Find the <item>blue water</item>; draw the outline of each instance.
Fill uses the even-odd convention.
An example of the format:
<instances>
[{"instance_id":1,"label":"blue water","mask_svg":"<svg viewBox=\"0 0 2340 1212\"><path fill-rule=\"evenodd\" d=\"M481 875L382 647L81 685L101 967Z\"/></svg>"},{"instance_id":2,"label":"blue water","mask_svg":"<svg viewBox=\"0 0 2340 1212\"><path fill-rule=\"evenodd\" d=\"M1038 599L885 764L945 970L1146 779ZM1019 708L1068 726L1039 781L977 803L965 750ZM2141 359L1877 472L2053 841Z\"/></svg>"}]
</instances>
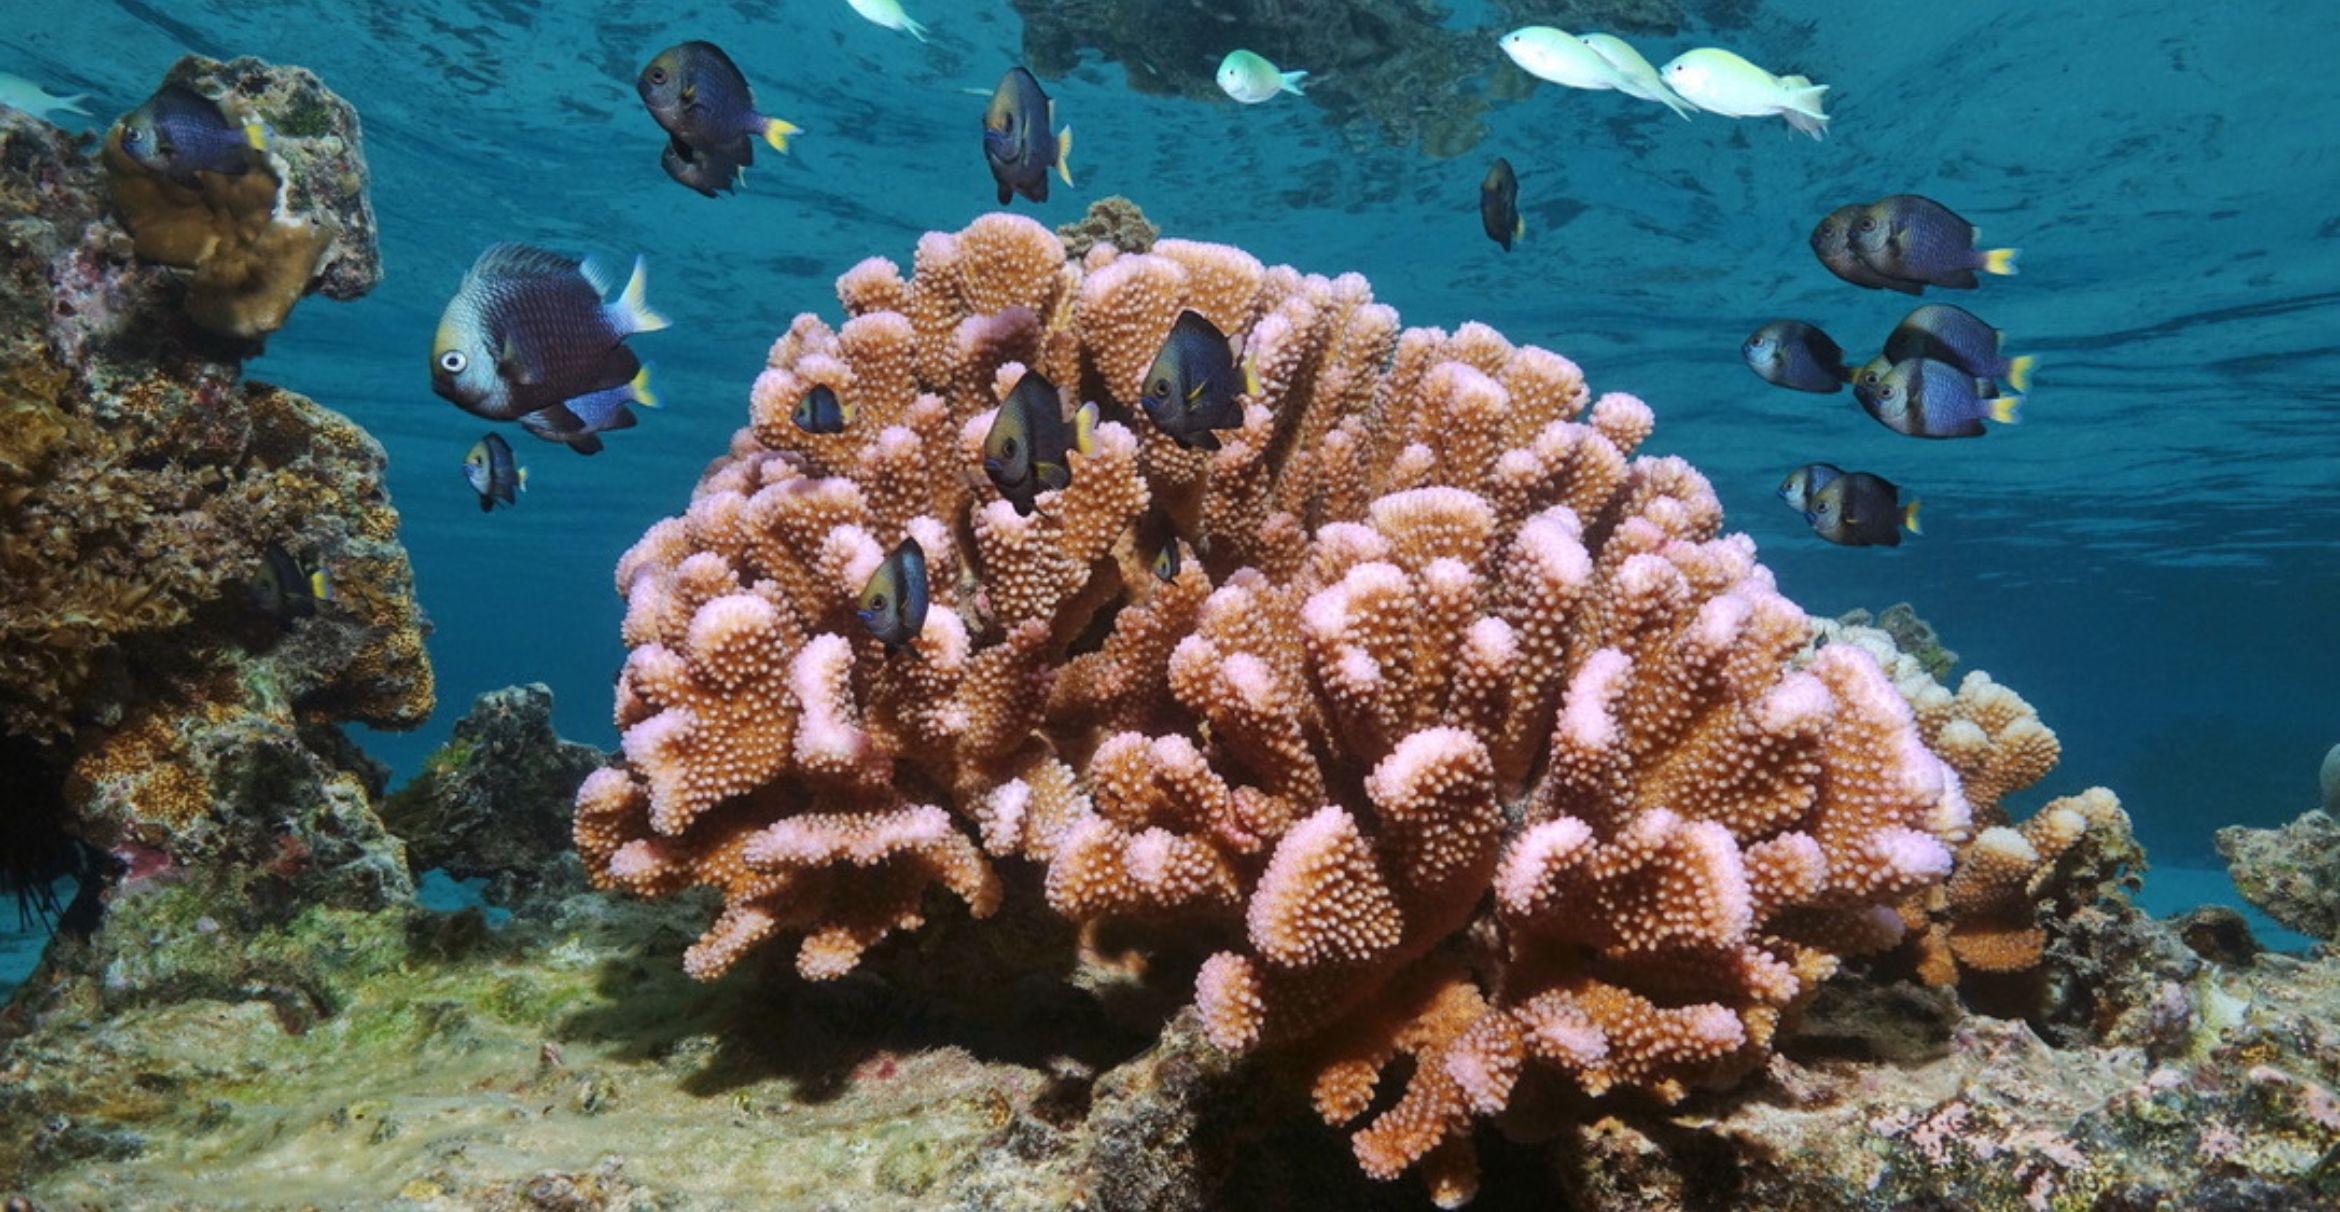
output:
<instances>
[{"instance_id":1,"label":"blue water","mask_svg":"<svg viewBox=\"0 0 2340 1212\"><path fill-rule=\"evenodd\" d=\"M2320 70L2340 57L2330 1L2198 4L1766 0L1747 27L1634 40L1654 62L1708 42L1833 85L1831 139L1813 144L1775 122L1681 121L1653 104L1549 88L1491 114L1492 138L1456 160L1434 161L1288 97L1255 108L1135 95L1115 65L1094 61L1048 87L1076 133L1076 188L1025 212L1062 223L1106 193L1134 196L1169 234L1235 244L1315 272L1361 271L1415 325L1480 320L1578 359L1595 387L1640 393L1660 415L1651 450L1684 454L1707 473L1792 597L1819 613L1912 600L1965 658L2028 696L2065 741L2064 766L2018 808L2101 781L2118 789L2158 858L2206 866L2216 825L2279 822L2314 804L2316 763L2340 734L2340 339L2340 155L2329 138L2340 104ZM382 439L433 636L443 710L423 732L365 743L410 770L477 692L521 680L551 683L563 733L608 746L610 676L622 657L611 563L647 524L681 508L701 466L724 449L770 341L799 309L835 314L833 277L871 253L907 262L916 237L993 208L976 136L980 97L1018 56L1020 21L1002 0L909 3L936 39L926 46L862 21L843 3L404 2L292 8L225 0L11 0L0 24L0 69L100 97L103 118L136 104L179 52L244 53L310 66L363 112L388 279L360 303L307 302L250 370L347 412ZM651 261L652 298L676 326L640 340L670 405L591 460L514 435L533 477L520 508L483 517L456 469L483 426L428 392L429 337L446 296L481 246L501 239ZM1911 301L1838 283L1804 248L1812 222L1833 206L1905 190L1935 195L2023 254L2023 275L1944 296L1982 313L2043 364L2023 425L1970 442L1914 443L1867 421L1848 400L1767 388L1738 363L1737 341L1765 319L1798 315L1872 349ZM754 79L764 108L806 128L793 156L764 156L740 196L710 201L669 183L630 81L651 52L691 36L721 41ZM1786 469L1817 458L1881 472L1924 498L1926 533L1897 550L1826 547L1771 495ZM1529 235L1508 257L1478 233L1475 186L1495 154L1517 165Z\"/></svg>"}]
</instances>

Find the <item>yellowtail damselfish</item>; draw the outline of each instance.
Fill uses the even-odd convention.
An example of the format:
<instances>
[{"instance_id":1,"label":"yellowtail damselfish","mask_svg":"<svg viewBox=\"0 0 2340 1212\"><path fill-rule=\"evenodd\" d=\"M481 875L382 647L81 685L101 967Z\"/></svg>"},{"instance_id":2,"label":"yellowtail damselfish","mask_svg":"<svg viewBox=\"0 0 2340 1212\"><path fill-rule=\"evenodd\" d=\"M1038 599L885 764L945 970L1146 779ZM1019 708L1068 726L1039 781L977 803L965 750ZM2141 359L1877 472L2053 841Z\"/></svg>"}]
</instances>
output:
<instances>
[{"instance_id":1,"label":"yellowtail damselfish","mask_svg":"<svg viewBox=\"0 0 2340 1212\"><path fill-rule=\"evenodd\" d=\"M914 538L905 537L890 553L866 583L859 596L856 613L869 632L890 650L907 645L920 634L930 606L927 567L922 550Z\"/></svg>"},{"instance_id":2,"label":"yellowtail damselfish","mask_svg":"<svg viewBox=\"0 0 2340 1212\"><path fill-rule=\"evenodd\" d=\"M1053 104L1027 69L1018 65L1005 73L997 85L983 119L983 143L985 158L996 181L998 202L1004 206L1017 193L1034 202L1047 202L1049 194L1048 172L1055 170L1069 187L1073 185L1068 160L1073 135L1068 127L1051 135L1054 124Z\"/></svg>"},{"instance_id":3,"label":"yellowtail damselfish","mask_svg":"<svg viewBox=\"0 0 2340 1212\"><path fill-rule=\"evenodd\" d=\"M737 167L754 163L753 144L758 138L777 151L787 152L788 138L802 129L792 123L757 112L751 87L733 60L715 43L695 39L670 47L653 57L637 76L637 90L652 115L669 134L693 150L716 153Z\"/></svg>"},{"instance_id":4,"label":"yellowtail damselfish","mask_svg":"<svg viewBox=\"0 0 2340 1212\"><path fill-rule=\"evenodd\" d=\"M999 408L983 444L983 468L1003 498L1011 502L1019 514L1031 514L1039 492L1065 489L1073 481L1068 452L1090 453L1094 448L1093 433L1097 412L1094 404L1082 404L1069 424L1063 417L1058 389L1039 373L1027 371Z\"/></svg>"},{"instance_id":5,"label":"yellowtail damselfish","mask_svg":"<svg viewBox=\"0 0 2340 1212\"><path fill-rule=\"evenodd\" d=\"M1155 425L1185 449L1218 450L1221 444L1211 431L1241 428L1244 413L1237 397L1244 392L1258 393L1258 386L1247 365L1240 364L1230 340L1200 313L1187 309L1179 315L1144 380L1140 404Z\"/></svg>"},{"instance_id":6,"label":"yellowtail damselfish","mask_svg":"<svg viewBox=\"0 0 2340 1212\"><path fill-rule=\"evenodd\" d=\"M589 394L636 383L643 370L638 358L622 343L628 335L665 329L669 322L647 305L645 268L639 257L619 299L603 302L612 282L596 266L526 245L506 243L488 247L467 273L444 311L433 341L432 390L472 414L494 420L511 420Z\"/></svg>"}]
</instances>

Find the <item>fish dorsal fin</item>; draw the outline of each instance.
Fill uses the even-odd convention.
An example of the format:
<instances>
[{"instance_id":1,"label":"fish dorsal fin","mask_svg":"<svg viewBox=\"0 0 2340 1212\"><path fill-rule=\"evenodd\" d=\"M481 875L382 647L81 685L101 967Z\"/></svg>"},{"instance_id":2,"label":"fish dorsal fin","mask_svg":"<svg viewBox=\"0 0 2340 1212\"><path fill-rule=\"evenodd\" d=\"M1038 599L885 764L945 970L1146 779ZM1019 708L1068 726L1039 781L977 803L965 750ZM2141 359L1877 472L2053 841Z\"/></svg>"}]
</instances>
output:
<instances>
[{"instance_id":1,"label":"fish dorsal fin","mask_svg":"<svg viewBox=\"0 0 2340 1212\"><path fill-rule=\"evenodd\" d=\"M578 261L544 249L517 243L499 243L485 250L470 271L472 277L537 278L565 277L580 274L583 266Z\"/></svg>"}]
</instances>

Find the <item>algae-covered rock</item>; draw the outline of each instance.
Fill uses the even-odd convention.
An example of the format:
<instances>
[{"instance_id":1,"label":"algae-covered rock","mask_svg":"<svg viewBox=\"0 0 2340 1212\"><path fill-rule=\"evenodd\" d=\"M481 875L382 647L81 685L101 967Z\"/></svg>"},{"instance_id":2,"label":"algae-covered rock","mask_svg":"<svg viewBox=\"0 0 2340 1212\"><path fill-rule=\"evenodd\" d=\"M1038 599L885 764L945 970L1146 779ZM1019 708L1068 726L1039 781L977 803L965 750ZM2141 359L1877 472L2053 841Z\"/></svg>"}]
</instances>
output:
<instances>
[{"instance_id":1,"label":"algae-covered rock","mask_svg":"<svg viewBox=\"0 0 2340 1212\"><path fill-rule=\"evenodd\" d=\"M597 748L561 739L552 728L552 691L540 682L481 694L445 745L427 759L422 773L387 800L382 815L392 830L406 840L415 869L441 868L457 878L486 877L489 898L505 904L547 885L582 887L582 872L570 854L570 818L575 786L606 759Z\"/></svg>"},{"instance_id":2,"label":"algae-covered rock","mask_svg":"<svg viewBox=\"0 0 2340 1212\"><path fill-rule=\"evenodd\" d=\"M249 56L225 63L190 54L171 67L161 84L185 86L217 102L231 121L250 123L263 134L249 170L233 175L197 171L191 184L151 171L122 151L120 122L109 131L102 149L114 206L130 233L140 259L186 270L185 305L189 318L214 333L254 340L278 329L295 303L313 291L338 300L355 299L373 288L381 272L358 114L305 68L275 66Z\"/></svg>"},{"instance_id":3,"label":"algae-covered rock","mask_svg":"<svg viewBox=\"0 0 2340 1212\"><path fill-rule=\"evenodd\" d=\"M2340 941L2340 822L2325 811L2310 811L2276 830L2231 826L2216 831L2215 844L2228 863L2230 876L2244 897L2286 928L2327 941Z\"/></svg>"}]
</instances>

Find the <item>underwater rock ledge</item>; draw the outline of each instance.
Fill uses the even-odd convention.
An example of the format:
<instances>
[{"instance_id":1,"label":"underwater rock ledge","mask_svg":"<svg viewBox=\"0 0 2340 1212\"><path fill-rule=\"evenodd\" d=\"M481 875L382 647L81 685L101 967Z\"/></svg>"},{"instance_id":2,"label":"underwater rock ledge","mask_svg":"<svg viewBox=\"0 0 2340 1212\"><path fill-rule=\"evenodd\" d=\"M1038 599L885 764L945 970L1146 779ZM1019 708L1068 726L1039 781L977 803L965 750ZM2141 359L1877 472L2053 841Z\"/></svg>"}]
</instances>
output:
<instances>
[{"instance_id":1,"label":"underwater rock ledge","mask_svg":"<svg viewBox=\"0 0 2340 1212\"><path fill-rule=\"evenodd\" d=\"M176 275L138 259L97 163L59 128L0 108L0 728L9 796L0 806L0 890L43 887L63 870L81 872L86 906L15 1004L87 998L93 1006L243 995L262 988L289 1022L306 1023L331 1008L307 975L268 956L257 938L317 910L366 913L405 902L413 888L399 847L373 813L381 772L338 732L346 722L400 730L421 725L433 707L433 679L379 444L346 418L292 392L242 378L243 345L203 331L182 311ZM369 218L363 248L348 250L347 289L362 290L374 275ZM362 214L363 198L342 198L343 212ZM245 79L275 71L244 60Z\"/></svg>"}]
</instances>

